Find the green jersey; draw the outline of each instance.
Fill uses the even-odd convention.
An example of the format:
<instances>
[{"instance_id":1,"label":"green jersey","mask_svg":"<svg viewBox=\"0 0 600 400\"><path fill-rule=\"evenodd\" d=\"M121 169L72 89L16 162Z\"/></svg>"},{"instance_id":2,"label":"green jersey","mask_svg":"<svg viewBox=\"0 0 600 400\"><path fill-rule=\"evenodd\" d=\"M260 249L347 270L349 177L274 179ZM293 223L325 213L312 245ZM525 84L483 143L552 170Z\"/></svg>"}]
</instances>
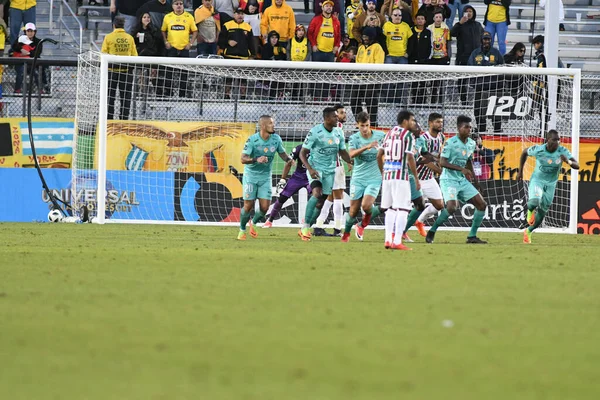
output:
<instances>
[{"instance_id":1,"label":"green jersey","mask_svg":"<svg viewBox=\"0 0 600 400\"><path fill-rule=\"evenodd\" d=\"M367 139L362 136L360 132L353 134L349 139L349 149L358 150L374 142L378 142L378 146L364 151L361 154L354 158L354 166L352 172L352 180L359 180L363 182L367 182L375 180L382 180L382 174L378 166L377 159L378 148L382 145L385 134L383 131L371 130L371 137Z\"/></svg>"},{"instance_id":2,"label":"green jersey","mask_svg":"<svg viewBox=\"0 0 600 400\"><path fill-rule=\"evenodd\" d=\"M447 140L440 156L447 159L449 163L464 168L469 160L471 160L476 147L476 143L472 138L468 138L465 144L460 139L458 135L457 135ZM440 179L444 179L463 180L467 178L459 171L444 168L443 169Z\"/></svg>"},{"instance_id":3,"label":"green jersey","mask_svg":"<svg viewBox=\"0 0 600 400\"><path fill-rule=\"evenodd\" d=\"M530 179L539 182L548 183L548 184L557 182L561 169L562 164L561 155L565 155L567 159L572 159L572 156L568 149L560 145L555 152L548 152L545 144L529 147L527 153L527 154L536 158L536 162L534 171Z\"/></svg>"},{"instance_id":4,"label":"green jersey","mask_svg":"<svg viewBox=\"0 0 600 400\"><path fill-rule=\"evenodd\" d=\"M310 155L308 160L310 165L316 170L327 173L334 173L337 163L337 157L340 150L345 150L345 140L343 132L339 127L334 127L331 132L325 128L323 124L319 124L311 129L305 139L302 147L310 150Z\"/></svg>"},{"instance_id":5,"label":"green jersey","mask_svg":"<svg viewBox=\"0 0 600 400\"><path fill-rule=\"evenodd\" d=\"M267 140L264 140L261 136L259 131L248 138L243 149L242 153L250 156L254 158L265 156L268 158L268 162L263 164L260 163L246 164L244 171L244 176L251 181L257 180L271 179L272 167L273 160L276 154L285 152L281 137L277 134L271 134Z\"/></svg>"},{"instance_id":6,"label":"green jersey","mask_svg":"<svg viewBox=\"0 0 600 400\"><path fill-rule=\"evenodd\" d=\"M428 149L427 147L427 143L423 137L422 134L420 137L415 139L414 150L414 158L416 163L423 157L421 153L427 153ZM421 179L421 177L419 172L418 165L417 167L417 172L419 175L419 179ZM412 172L409 168L409 172L411 176L413 176Z\"/></svg>"}]
</instances>

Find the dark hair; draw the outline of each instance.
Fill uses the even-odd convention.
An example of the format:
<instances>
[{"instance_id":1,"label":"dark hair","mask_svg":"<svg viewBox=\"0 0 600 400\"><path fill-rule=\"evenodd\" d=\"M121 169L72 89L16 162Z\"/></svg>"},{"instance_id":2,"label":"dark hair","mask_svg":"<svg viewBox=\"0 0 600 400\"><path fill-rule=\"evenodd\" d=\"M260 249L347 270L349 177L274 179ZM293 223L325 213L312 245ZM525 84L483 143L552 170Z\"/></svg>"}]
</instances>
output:
<instances>
[{"instance_id":1,"label":"dark hair","mask_svg":"<svg viewBox=\"0 0 600 400\"><path fill-rule=\"evenodd\" d=\"M125 24L125 20L124 17L120 16L116 16L118 17L115 17L113 23L114 27L118 29L120 28L124 28Z\"/></svg>"},{"instance_id":2,"label":"dark hair","mask_svg":"<svg viewBox=\"0 0 600 400\"><path fill-rule=\"evenodd\" d=\"M550 135L555 135L559 137L560 137L560 136L557 130L553 129L552 129L548 131L546 135L546 139L548 139L552 136Z\"/></svg>"},{"instance_id":3,"label":"dark hair","mask_svg":"<svg viewBox=\"0 0 600 400\"><path fill-rule=\"evenodd\" d=\"M401 125L403 121L408 120L410 120L411 117L414 117L414 113L411 112L407 110L403 110L399 112L397 116L397 121L398 125Z\"/></svg>"},{"instance_id":4,"label":"dark hair","mask_svg":"<svg viewBox=\"0 0 600 400\"><path fill-rule=\"evenodd\" d=\"M334 107L337 113L337 110L342 109L346 108L345 107L343 104L339 103L333 106L333 109Z\"/></svg>"},{"instance_id":5,"label":"dark hair","mask_svg":"<svg viewBox=\"0 0 600 400\"><path fill-rule=\"evenodd\" d=\"M518 50L526 50L526 46L521 42L517 42L513 47L505 56L505 59L511 60L511 62L516 63L523 63L524 61L524 54L522 55L517 55Z\"/></svg>"},{"instance_id":6,"label":"dark hair","mask_svg":"<svg viewBox=\"0 0 600 400\"><path fill-rule=\"evenodd\" d=\"M544 36L542 35L538 35L534 37L532 41L532 44L541 43L543 46L544 42Z\"/></svg>"},{"instance_id":7,"label":"dark hair","mask_svg":"<svg viewBox=\"0 0 600 400\"><path fill-rule=\"evenodd\" d=\"M437 14L442 14L445 20L444 13L444 9L438 7L437 6L434 10L432 15L435 16Z\"/></svg>"},{"instance_id":8,"label":"dark hair","mask_svg":"<svg viewBox=\"0 0 600 400\"><path fill-rule=\"evenodd\" d=\"M442 119L444 117L439 113L435 112L431 112L428 118L428 122L432 122L438 119Z\"/></svg>"},{"instance_id":9,"label":"dark hair","mask_svg":"<svg viewBox=\"0 0 600 400\"><path fill-rule=\"evenodd\" d=\"M337 109L334 107L326 107L323 111L323 119L327 118L332 114L336 115L336 113Z\"/></svg>"},{"instance_id":10,"label":"dark hair","mask_svg":"<svg viewBox=\"0 0 600 400\"><path fill-rule=\"evenodd\" d=\"M457 118L457 127L460 127L465 124L469 124L472 120L471 118L465 115L459 115Z\"/></svg>"},{"instance_id":11,"label":"dark hair","mask_svg":"<svg viewBox=\"0 0 600 400\"><path fill-rule=\"evenodd\" d=\"M134 37L136 36L135 34L144 30L144 26L142 20L144 15L147 14L151 17L151 14L148 12L144 12L139 15L136 26L134 30ZM154 30L153 26L152 17L148 25L148 29Z\"/></svg>"},{"instance_id":12,"label":"dark hair","mask_svg":"<svg viewBox=\"0 0 600 400\"><path fill-rule=\"evenodd\" d=\"M371 120L368 113L364 111L362 111L357 114L356 119L357 123L365 123Z\"/></svg>"}]
</instances>

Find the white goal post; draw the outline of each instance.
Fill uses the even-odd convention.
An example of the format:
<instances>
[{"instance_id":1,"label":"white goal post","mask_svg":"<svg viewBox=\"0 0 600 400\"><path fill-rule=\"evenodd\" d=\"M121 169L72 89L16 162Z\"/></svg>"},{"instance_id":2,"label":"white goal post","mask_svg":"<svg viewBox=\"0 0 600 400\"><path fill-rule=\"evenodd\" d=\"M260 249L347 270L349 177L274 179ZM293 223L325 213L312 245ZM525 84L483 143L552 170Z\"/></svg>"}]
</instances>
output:
<instances>
[{"instance_id":1,"label":"white goal post","mask_svg":"<svg viewBox=\"0 0 600 400\"><path fill-rule=\"evenodd\" d=\"M425 129L430 113L440 113L444 118L444 133L447 137L456 134L456 117L463 114L471 117L480 139L477 155L480 179L488 206L482 229L513 231L523 227L526 210L528 182L535 162L530 158L526 164L524 182L517 182L518 162L522 149L543 143L545 132L554 128L561 134L561 143L578 159L579 139L581 71L577 69L539 69L522 66L490 67L330 63L215 59L126 57L89 52L79 56L75 144L73 153L72 204L75 209L87 208L99 223L215 224L236 225L243 200L241 150L248 136L255 132L258 118L264 114L272 115L288 152L301 143L311 127L322 122L322 110L335 104L345 105L348 116L343 128L347 137L356 132L355 116L361 110L368 111L377 129L386 130L394 126L397 113L404 109L412 111ZM578 172L563 164L553 204L540 231L577 233ZM286 201L273 226L295 226L302 220L307 193L302 189ZM448 229L467 229L472 217L472 206L466 204L445 224ZM276 199L275 186L281 174L282 162L276 157L273 167L273 203ZM376 228L383 221L375 220L373 224Z\"/></svg>"}]
</instances>

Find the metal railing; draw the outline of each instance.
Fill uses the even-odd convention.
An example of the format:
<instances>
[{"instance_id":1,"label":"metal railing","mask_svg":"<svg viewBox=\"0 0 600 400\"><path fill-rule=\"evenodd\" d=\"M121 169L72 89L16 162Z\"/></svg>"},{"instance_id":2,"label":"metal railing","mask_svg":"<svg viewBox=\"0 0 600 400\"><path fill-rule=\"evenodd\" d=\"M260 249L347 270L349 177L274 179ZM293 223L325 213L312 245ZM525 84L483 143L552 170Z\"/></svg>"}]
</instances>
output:
<instances>
[{"instance_id":1,"label":"metal railing","mask_svg":"<svg viewBox=\"0 0 600 400\"><path fill-rule=\"evenodd\" d=\"M83 52L83 33L84 29L76 14L66 1L68 0L60 0L59 5L59 12L58 21L59 34L61 38L63 29L65 29L74 42L78 44L79 52ZM68 25L66 19L65 21L65 16L69 17L68 16L72 17L76 21L79 26L79 39L77 39L76 34ZM50 5L49 20L49 28L54 30L54 22L53 18L54 10L54 0L49 0ZM64 11L65 6L67 11L66 16Z\"/></svg>"}]
</instances>

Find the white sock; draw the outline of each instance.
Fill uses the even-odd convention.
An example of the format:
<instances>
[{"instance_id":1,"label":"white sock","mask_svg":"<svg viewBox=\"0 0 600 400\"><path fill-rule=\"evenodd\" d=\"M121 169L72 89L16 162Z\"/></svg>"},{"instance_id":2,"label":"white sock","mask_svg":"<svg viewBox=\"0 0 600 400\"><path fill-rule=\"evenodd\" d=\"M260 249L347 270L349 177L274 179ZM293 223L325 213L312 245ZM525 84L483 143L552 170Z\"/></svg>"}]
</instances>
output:
<instances>
[{"instance_id":1,"label":"white sock","mask_svg":"<svg viewBox=\"0 0 600 400\"><path fill-rule=\"evenodd\" d=\"M408 214L408 212L403 210L398 210L396 214L395 223L395 229L394 244L402 244L402 235L406 226Z\"/></svg>"},{"instance_id":2,"label":"white sock","mask_svg":"<svg viewBox=\"0 0 600 400\"><path fill-rule=\"evenodd\" d=\"M315 226L318 228L323 228L323 225L327 218L329 214L331 208L333 204L330 200L325 200L319 216L317 219Z\"/></svg>"},{"instance_id":3,"label":"white sock","mask_svg":"<svg viewBox=\"0 0 600 400\"><path fill-rule=\"evenodd\" d=\"M436 214L438 211L433 204L429 203L421 214L418 219L418 221L422 223L426 220L432 215Z\"/></svg>"},{"instance_id":4,"label":"white sock","mask_svg":"<svg viewBox=\"0 0 600 400\"><path fill-rule=\"evenodd\" d=\"M397 211L392 209L388 209L385 213L385 242L387 242L391 243L392 241L392 233L394 233L394 226L396 221L396 217Z\"/></svg>"},{"instance_id":5,"label":"white sock","mask_svg":"<svg viewBox=\"0 0 600 400\"><path fill-rule=\"evenodd\" d=\"M334 199L333 205L334 223L335 229L341 230L342 226L345 221L343 221L344 213L343 200L341 199Z\"/></svg>"}]
</instances>

